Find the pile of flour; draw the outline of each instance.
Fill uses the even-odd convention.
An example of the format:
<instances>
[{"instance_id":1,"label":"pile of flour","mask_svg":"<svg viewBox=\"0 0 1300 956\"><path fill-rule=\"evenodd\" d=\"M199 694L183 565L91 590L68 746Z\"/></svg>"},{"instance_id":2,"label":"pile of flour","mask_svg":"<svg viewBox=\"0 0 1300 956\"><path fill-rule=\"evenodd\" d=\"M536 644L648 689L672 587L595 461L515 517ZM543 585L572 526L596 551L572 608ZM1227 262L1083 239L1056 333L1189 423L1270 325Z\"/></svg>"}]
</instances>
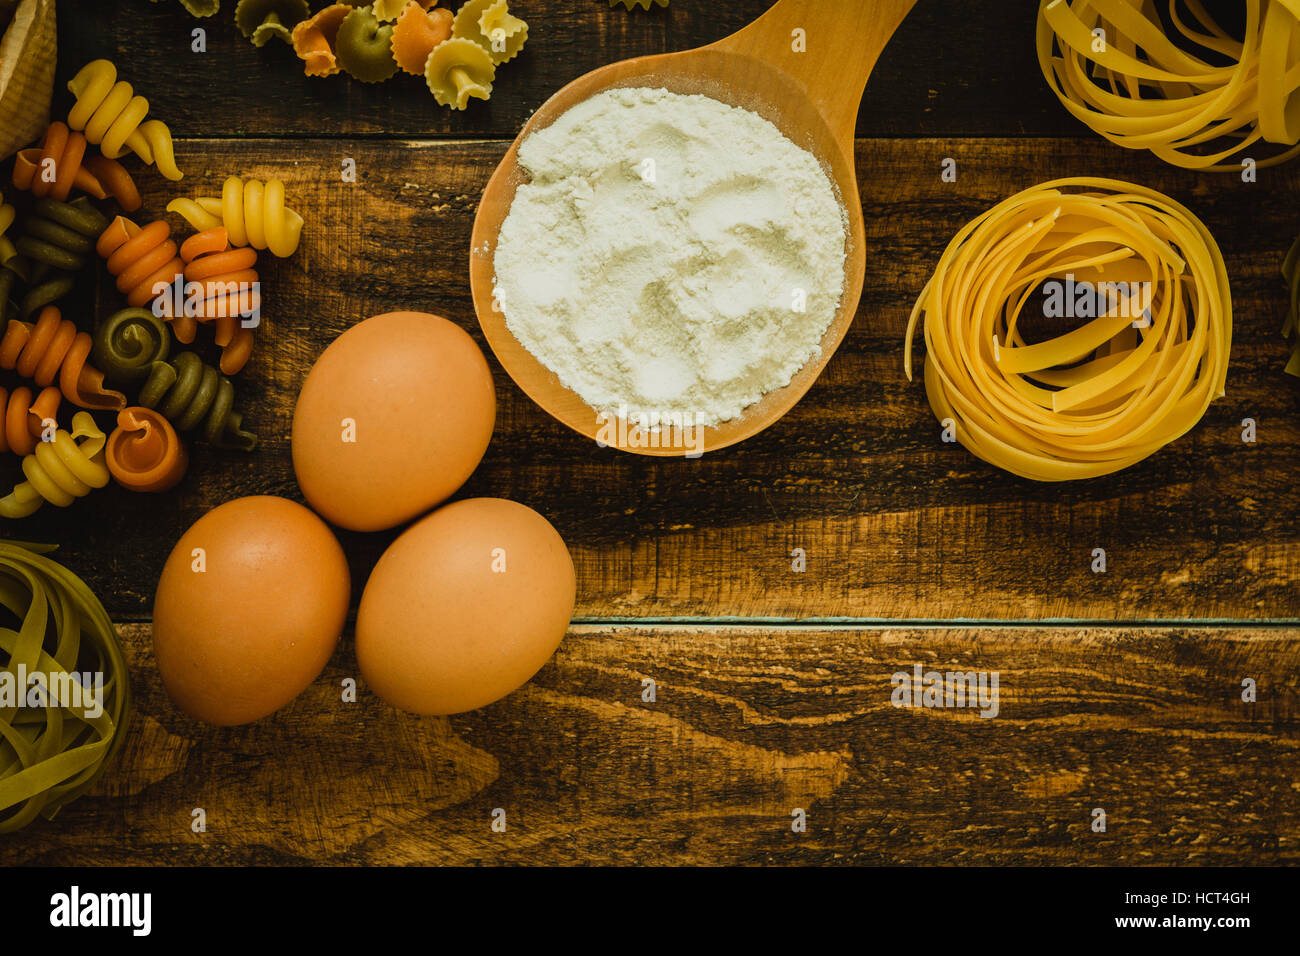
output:
<instances>
[{"instance_id":1,"label":"pile of flour","mask_svg":"<svg viewBox=\"0 0 1300 956\"><path fill-rule=\"evenodd\" d=\"M819 350L820 340L836 314L844 288L846 221L834 187L819 162L760 116L704 96L674 94L662 89L634 88L607 91L590 98L523 142L518 159L532 180L519 188L500 233L494 260L496 297L511 332L529 351L596 410L626 417L683 415L701 426L724 422L790 380Z\"/></svg>"}]
</instances>

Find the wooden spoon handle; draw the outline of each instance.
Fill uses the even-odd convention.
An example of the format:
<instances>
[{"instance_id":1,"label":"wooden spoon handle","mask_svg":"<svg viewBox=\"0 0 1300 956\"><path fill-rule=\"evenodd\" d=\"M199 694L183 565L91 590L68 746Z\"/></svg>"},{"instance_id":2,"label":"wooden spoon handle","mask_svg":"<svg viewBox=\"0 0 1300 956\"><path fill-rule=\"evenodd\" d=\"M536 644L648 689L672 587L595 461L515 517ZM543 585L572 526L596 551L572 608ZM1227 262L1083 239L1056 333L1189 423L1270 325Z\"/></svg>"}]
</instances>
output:
<instances>
[{"instance_id":1,"label":"wooden spoon handle","mask_svg":"<svg viewBox=\"0 0 1300 956\"><path fill-rule=\"evenodd\" d=\"M779 0L768 11L744 29L714 44L713 48L758 59L787 73L817 106L841 144L852 143L858 109L870 74L890 38L917 0Z\"/></svg>"}]
</instances>

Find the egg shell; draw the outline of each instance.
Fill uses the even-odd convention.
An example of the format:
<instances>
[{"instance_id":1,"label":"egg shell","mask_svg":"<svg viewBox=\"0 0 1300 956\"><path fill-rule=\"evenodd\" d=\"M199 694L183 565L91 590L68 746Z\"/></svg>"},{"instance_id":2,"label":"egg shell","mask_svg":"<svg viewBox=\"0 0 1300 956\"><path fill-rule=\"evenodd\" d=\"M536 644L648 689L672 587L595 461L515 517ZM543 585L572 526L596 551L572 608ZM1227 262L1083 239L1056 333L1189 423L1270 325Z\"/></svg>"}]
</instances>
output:
<instances>
[{"instance_id":1,"label":"egg shell","mask_svg":"<svg viewBox=\"0 0 1300 956\"><path fill-rule=\"evenodd\" d=\"M294 414L292 430L292 457L299 485L309 504L328 521L351 530L371 531L389 528L422 514L450 497L470 477L486 450L495 424L496 404L492 375L482 352L467 332L445 318L420 312L395 312L372 317L344 332L322 353L304 382Z\"/></svg>"},{"instance_id":2,"label":"egg shell","mask_svg":"<svg viewBox=\"0 0 1300 956\"><path fill-rule=\"evenodd\" d=\"M576 581L572 560L562 538L544 517L522 504L492 497L458 501L434 512L405 531L382 555L365 587L356 619L356 654L366 686L395 707L418 714L451 714L477 709L502 698L527 682L551 657L567 631L575 603Z\"/></svg>"},{"instance_id":3,"label":"egg shell","mask_svg":"<svg viewBox=\"0 0 1300 956\"><path fill-rule=\"evenodd\" d=\"M345 623L350 594L350 577L343 551L328 526L307 508L278 496L254 496L232 500L206 513L183 535L168 558L159 581L153 612L153 640L157 665L167 693L180 709L205 722L225 726L247 723L269 715L294 699L320 674L332 654Z\"/></svg>"}]
</instances>

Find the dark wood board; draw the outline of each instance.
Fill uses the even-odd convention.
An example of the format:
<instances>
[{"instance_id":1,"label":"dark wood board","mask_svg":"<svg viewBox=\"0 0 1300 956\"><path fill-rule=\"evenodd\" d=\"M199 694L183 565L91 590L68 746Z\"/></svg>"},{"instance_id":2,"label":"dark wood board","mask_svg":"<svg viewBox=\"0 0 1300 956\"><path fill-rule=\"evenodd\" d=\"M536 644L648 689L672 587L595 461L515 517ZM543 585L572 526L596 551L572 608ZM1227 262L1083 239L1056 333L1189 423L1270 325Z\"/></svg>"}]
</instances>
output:
<instances>
[{"instance_id":1,"label":"dark wood board","mask_svg":"<svg viewBox=\"0 0 1300 956\"><path fill-rule=\"evenodd\" d=\"M145 91L157 115L165 117L178 135L203 137L312 136L513 137L532 112L563 85L594 68L628 57L692 48L719 40L751 22L770 5L766 0L675 0L666 8L627 11L601 0L523 0L510 7L529 22L530 37L521 56L500 68L492 100L457 115L437 106L420 78L403 74L384 84L367 86L344 77L309 78L291 49L275 40L258 50L243 38L233 23L234 0L225 0L217 17L195 21L173 0L62 0L59 77L68 78L86 61L107 55L118 62L126 78ZM1029 0L921 0L877 65L858 124L863 136L970 135L1084 135L1088 132L1063 110L1047 88L1032 51L1037 4ZM207 53L192 53L192 30L205 29ZM817 55L817 24L809 23L809 56ZM1018 48L1025 56L1007 56Z\"/></svg>"},{"instance_id":2,"label":"dark wood board","mask_svg":"<svg viewBox=\"0 0 1300 956\"><path fill-rule=\"evenodd\" d=\"M1278 333L1286 303L1279 262L1300 222L1294 203L1298 167L1262 171L1255 185L1174 170L1148 157L1092 140L860 140L859 173L870 253L862 306L846 340L816 386L786 418L757 438L695 461L653 460L600 449L549 419L493 364L501 413L486 460L460 494L512 497L544 512L571 545L579 571L580 618L1188 619L1300 619L1300 506L1291 477L1300 439L1300 384L1282 372L1288 349ZM1034 483L1007 475L942 441L921 383L904 379L902 338L908 311L946 243L959 226L1006 195L1046 178L1084 174L1123 176L1167 191L1203 216L1223 246L1235 292L1234 341L1227 393L1192 432L1150 459L1112 477L1063 485ZM153 499L110 488L64 512L49 508L5 533L63 543L65 558L122 618L145 618L165 555L184 529L215 503L253 492L298 496L287 445L296 393L313 360L338 333L369 314L412 307L446 314L481 339L468 295L467 250L477 196L505 147L500 143L339 140L188 140L177 146L188 177L176 186L146 172L147 211L157 216L172 196L215 191L229 172L286 178L291 198L310 223L298 255L281 262L262 256L267 313L253 360L237 381L241 403L265 443L252 457L197 448L191 472L175 492ZM355 575L354 598L392 534L343 534ZM102 271L96 312L106 315L123 304ZM940 161L949 155L958 162L958 183L940 182ZM359 182L345 184L338 172L344 157L356 160ZM1258 422L1258 442L1242 443L1240 422L1249 416ZM807 572L792 574L790 551L807 550ZM1096 547L1107 550L1107 573L1090 570Z\"/></svg>"},{"instance_id":3,"label":"dark wood board","mask_svg":"<svg viewBox=\"0 0 1300 956\"><path fill-rule=\"evenodd\" d=\"M578 571L578 621L553 661L525 688L483 711L440 720L401 716L362 689L358 704L340 703L339 682L356 674L350 629L325 673L285 710L248 728L212 729L184 717L165 698L152 657L147 618L161 564L185 528L215 504L249 493L299 497L287 447L294 400L310 364L336 335L367 315L407 307L445 313L482 342L469 297L467 251L478 195L520 124L562 84L605 62L712 42L751 20L767 3L674 0L668 9L612 11L604 0L517 0L533 29L527 53L501 70L493 102L450 115L410 76L379 86L305 78L285 47L251 48L231 23L232 0L215 20L193 21L171 0L61 0L59 86L87 59L110 56L176 132L184 182L139 174L151 216L175 196L214 192L228 173L282 177L309 224L300 253L285 262L262 257L267 316L252 363L235 384L264 447L251 457L194 447L191 472L175 492L152 498L110 487L72 508L0 525L1 536L60 543L60 558L103 598L122 627L138 710L124 751L93 793L52 820L0 839L0 864L708 863L1293 864L1300 861L1296 775L1300 700L1300 503L1292 485L1300 439L1300 383L1283 374L1281 257L1300 227L1300 165L1261 171L1258 183L1184 172L1098 140L1068 116L1045 87L1032 53L1034 0L987 3L921 0L876 69L859 119L858 172L871 252L860 312L843 345L806 399L767 433L698 461L653 460L597 449L538 410L491 359L500 410L492 448L459 496L500 495L538 508L566 537ZM952 233L1010 192L1064 175L1115 176L1165 190L1202 216L1222 245L1233 283L1234 339L1227 394L1191 433L1147 461L1110 478L1056 486L1020 481L941 441L921 384L902 377L903 327L914 299ZM890 707L890 674L914 665L1001 672L999 717ZM102 268L70 299L68 313L86 328L122 304ZM353 602L393 533L340 535L353 570ZM189 52L194 27L207 29L209 53ZM808 832L790 832L793 808L808 810ZM939 180L943 158L957 159L958 182ZM1094 547L1107 549L1107 573L1089 570ZM193 808L207 810L208 832L190 831ZM1240 700L1245 677L1259 683L1258 703ZM1089 829L1095 807L1107 810L1107 833ZM1245 417L1258 423L1257 443L1240 441ZM357 161L358 183L340 178L343 158ZM507 833L490 830L493 809L507 811ZM790 570L794 547L807 551L807 571ZM658 682L657 701L642 701L643 678Z\"/></svg>"},{"instance_id":4,"label":"dark wood board","mask_svg":"<svg viewBox=\"0 0 1300 956\"><path fill-rule=\"evenodd\" d=\"M1300 806L1294 771L1300 739L1300 631L1097 629L610 628L578 627L536 679L514 695L477 713L448 718L416 718L394 712L361 688L356 703L340 702L341 681L356 673L349 639L321 678L295 702L267 721L235 730L206 727L178 714L158 687L146 626L125 629L138 712L122 755L94 791L52 820L0 841L0 863L114 864L859 864L1280 864L1300 862L1295 823ZM891 706L891 675L918 665L935 670L998 670L1000 713L987 720L968 710L904 709ZM1257 681L1257 702L1241 701L1243 678ZM806 833L791 830L795 809L807 811ZM206 812L206 833L191 830L195 808ZM492 831L492 813L505 810L506 832ZM1091 829L1097 808L1106 811L1106 832ZM643 680L655 681L655 702L643 701Z\"/></svg>"}]
</instances>

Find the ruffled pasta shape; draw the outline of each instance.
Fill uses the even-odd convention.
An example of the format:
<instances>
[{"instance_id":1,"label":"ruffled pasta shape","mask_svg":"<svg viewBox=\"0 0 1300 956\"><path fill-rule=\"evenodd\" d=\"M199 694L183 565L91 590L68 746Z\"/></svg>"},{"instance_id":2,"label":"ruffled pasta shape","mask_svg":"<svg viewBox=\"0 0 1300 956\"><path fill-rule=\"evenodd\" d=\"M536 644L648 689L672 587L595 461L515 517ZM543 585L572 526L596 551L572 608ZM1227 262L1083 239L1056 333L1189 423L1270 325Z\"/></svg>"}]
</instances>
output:
<instances>
[{"instance_id":1,"label":"ruffled pasta shape","mask_svg":"<svg viewBox=\"0 0 1300 956\"><path fill-rule=\"evenodd\" d=\"M117 290L123 293L130 306L141 307L153 302L160 293L159 286L171 286L183 272L183 264L178 255L178 247L171 235L171 227L164 221L158 220L143 228L127 218L118 216L100 236L96 246L98 254L105 259L108 272L115 277ZM173 321L179 321L183 317L177 316ZM178 328L177 337L182 337Z\"/></svg>"},{"instance_id":2,"label":"ruffled pasta shape","mask_svg":"<svg viewBox=\"0 0 1300 956\"><path fill-rule=\"evenodd\" d=\"M3 419L0 423L0 453L13 453L23 456L32 454L46 427L56 419L62 396L58 388L51 386L44 389L34 399L32 389L20 386L11 392L0 386L0 408L3 412Z\"/></svg>"},{"instance_id":3,"label":"ruffled pasta shape","mask_svg":"<svg viewBox=\"0 0 1300 956\"><path fill-rule=\"evenodd\" d=\"M73 187L101 200L111 195L124 210L131 211L140 207L141 198L133 179L120 163L99 155L85 156L88 143L83 133L70 131L65 124L56 121L50 124L40 146L21 150L16 154L12 180L17 188L26 190L38 197L50 196L59 200L67 200Z\"/></svg>"},{"instance_id":4,"label":"ruffled pasta shape","mask_svg":"<svg viewBox=\"0 0 1300 956\"><path fill-rule=\"evenodd\" d=\"M206 18L214 15L220 10L220 0L179 0L182 7L195 18Z\"/></svg>"},{"instance_id":5,"label":"ruffled pasta shape","mask_svg":"<svg viewBox=\"0 0 1300 956\"><path fill-rule=\"evenodd\" d=\"M1155 2L1138 4L1130 0L1041 0L1037 31L1037 52L1042 72L1063 105L1082 122L1118 146L1149 150L1171 164L1192 169L1239 171L1248 151L1262 140L1293 147L1264 158L1251 156L1259 167L1275 165L1300 154L1300 101L1300 2L1245 0L1246 23L1243 41L1234 40L1208 14L1198 0L1185 3L1197 24L1189 24L1179 15L1179 2L1168 0L1168 19L1178 37L1167 34ZM1199 48L1216 56L1212 63L1190 51Z\"/></svg>"},{"instance_id":6,"label":"ruffled pasta shape","mask_svg":"<svg viewBox=\"0 0 1300 956\"><path fill-rule=\"evenodd\" d=\"M121 486L135 492L156 493L169 490L181 480L188 466L188 453L170 422L156 410L140 407L128 407L117 414L117 426L108 438L105 449L106 464L111 475Z\"/></svg>"},{"instance_id":7,"label":"ruffled pasta shape","mask_svg":"<svg viewBox=\"0 0 1300 956\"><path fill-rule=\"evenodd\" d=\"M123 384L142 381L147 377L154 362L165 361L170 351L171 336L164 321L150 310L139 308L126 308L115 313L102 321L95 330L92 339L91 359L94 366L102 370L107 381Z\"/></svg>"},{"instance_id":8,"label":"ruffled pasta shape","mask_svg":"<svg viewBox=\"0 0 1300 956\"><path fill-rule=\"evenodd\" d=\"M108 484L110 477L105 461L104 451L105 437L89 412L81 411L72 416L72 431L57 430L52 441L39 441L33 453L23 459L22 468L26 481L16 486L9 495L0 500L0 517L18 519L30 516L47 503L64 508L93 491Z\"/></svg>"},{"instance_id":9,"label":"ruffled pasta shape","mask_svg":"<svg viewBox=\"0 0 1300 956\"><path fill-rule=\"evenodd\" d=\"M510 14L507 0L468 0L455 15L453 35L472 40L487 50L494 64L499 65L512 59L519 53L527 39L528 29L526 22Z\"/></svg>"},{"instance_id":10,"label":"ruffled pasta shape","mask_svg":"<svg viewBox=\"0 0 1300 956\"><path fill-rule=\"evenodd\" d=\"M353 8L345 3L335 3L324 8L308 19L301 22L294 27L291 36L292 45L296 54L305 64L304 71L307 76L326 77L340 72L335 50L339 28Z\"/></svg>"},{"instance_id":11,"label":"ruffled pasta shape","mask_svg":"<svg viewBox=\"0 0 1300 956\"><path fill-rule=\"evenodd\" d=\"M182 352L171 361L154 363L140 393L140 405L160 411L181 433L197 429L208 443L220 447L251 451L257 446L258 437L242 428L242 415L234 409L234 388L230 380L202 361L193 352Z\"/></svg>"},{"instance_id":12,"label":"ruffled pasta shape","mask_svg":"<svg viewBox=\"0 0 1300 956\"><path fill-rule=\"evenodd\" d=\"M59 688L44 707L5 708L0 720L0 833L14 833L40 816L51 820L63 807L91 789L121 745L130 719L129 675L119 639L106 610L81 579L41 553L53 547L0 540L0 589L17 625L0 636L0 646L7 658L2 665L12 674L43 675L46 689ZM104 676L79 693L68 685L86 672Z\"/></svg>"},{"instance_id":13,"label":"ruffled pasta shape","mask_svg":"<svg viewBox=\"0 0 1300 956\"><path fill-rule=\"evenodd\" d=\"M292 43L291 31L296 25L310 16L310 10L306 0L239 0L235 8L235 21L242 34L256 46L261 47L274 38L288 44Z\"/></svg>"},{"instance_id":14,"label":"ruffled pasta shape","mask_svg":"<svg viewBox=\"0 0 1300 956\"><path fill-rule=\"evenodd\" d=\"M339 27L336 40L336 54L339 65L357 80L367 83L382 82L392 77L397 70L397 65L391 54L392 23L382 23L370 9L359 7L352 10L343 20Z\"/></svg>"},{"instance_id":15,"label":"ruffled pasta shape","mask_svg":"<svg viewBox=\"0 0 1300 956\"><path fill-rule=\"evenodd\" d=\"M454 37L443 42L430 53L425 68L426 83L439 104L453 109L462 110L466 108L470 98L489 100L495 75L495 65L487 51L472 40Z\"/></svg>"},{"instance_id":16,"label":"ruffled pasta shape","mask_svg":"<svg viewBox=\"0 0 1300 956\"><path fill-rule=\"evenodd\" d=\"M426 11L414 0L410 0L398 18L392 34L392 51L394 60L402 71L412 75L423 76L429 55L439 44L451 37L454 20L452 12L443 8Z\"/></svg>"},{"instance_id":17,"label":"ruffled pasta shape","mask_svg":"<svg viewBox=\"0 0 1300 956\"><path fill-rule=\"evenodd\" d=\"M190 282L202 288L202 302L196 318L202 323L215 325L215 342L221 348L220 369L225 375L235 375L245 366L252 352L254 341L253 329L244 325L244 318L257 314L260 309L256 251L249 247L231 249L225 228L217 227L190 237L181 246L180 255L185 265L187 293Z\"/></svg>"},{"instance_id":18,"label":"ruffled pasta shape","mask_svg":"<svg viewBox=\"0 0 1300 956\"><path fill-rule=\"evenodd\" d=\"M372 0L371 9L377 19L384 22L396 21L409 2L414 2L414 0Z\"/></svg>"},{"instance_id":19,"label":"ruffled pasta shape","mask_svg":"<svg viewBox=\"0 0 1300 956\"><path fill-rule=\"evenodd\" d=\"M68 89L77 100L68 116L68 125L72 130L83 131L88 142L100 146L103 155L111 159L120 158L128 148L147 164L155 165L166 179L177 181L183 176L175 161L172 138L169 128L160 120L147 120L149 105L147 99L135 95L130 83L117 81L117 70L109 60L99 59L84 66L68 84Z\"/></svg>"},{"instance_id":20,"label":"ruffled pasta shape","mask_svg":"<svg viewBox=\"0 0 1300 956\"><path fill-rule=\"evenodd\" d=\"M126 406L124 394L104 387L104 374L87 362L92 346L90 335L77 329L74 323L63 319L57 307L49 306L43 309L35 324L10 319L0 343L0 368L11 370L42 387L48 387L57 379L60 390L66 399L81 408L116 411Z\"/></svg>"},{"instance_id":21,"label":"ruffled pasta shape","mask_svg":"<svg viewBox=\"0 0 1300 956\"><path fill-rule=\"evenodd\" d=\"M977 457L1014 474L1040 481L1084 479L1113 473L1146 458L1190 430L1224 390L1232 335L1231 296L1223 257L1208 230L1189 210L1152 189L1106 179L1076 178L1044 183L1007 199L963 228L948 246L912 311L906 335L905 370L911 379L911 344L918 322L924 320L926 391L937 420L951 423L957 440ZM1055 338L1029 345L1018 325L1029 300L1045 291L1044 314L1076 314L1050 305L1052 297L1082 304L1083 324Z\"/></svg>"}]
</instances>

